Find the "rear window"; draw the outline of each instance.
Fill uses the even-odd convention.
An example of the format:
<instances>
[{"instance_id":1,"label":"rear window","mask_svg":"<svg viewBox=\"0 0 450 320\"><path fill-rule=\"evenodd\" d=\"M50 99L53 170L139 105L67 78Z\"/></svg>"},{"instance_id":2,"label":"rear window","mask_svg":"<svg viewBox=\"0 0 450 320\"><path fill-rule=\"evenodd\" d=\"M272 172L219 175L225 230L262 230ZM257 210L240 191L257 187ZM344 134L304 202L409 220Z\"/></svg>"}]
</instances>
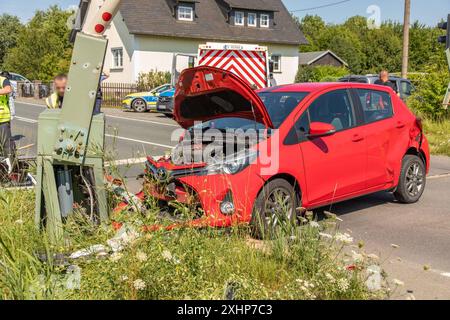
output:
<instances>
[{"instance_id":1,"label":"rear window","mask_svg":"<svg viewBox=\"0 0 450 320\"><path fill-rule=\"evenodd\" d=\"M393 116L393 110L392 101L389 93L384 92L375 90L357 89L357 93L361 102L363 108L365 123L371 123L382 120L390 118Z\"/></svg>"},{"instance_id":2,"label":"rear window","mask_svg":"<svg viewBox=\"0 0 450 320\"><path fill-rule=\"evenodd\" d=\"M285 120L309 93L307 92L262 92L258 94L261 99L265 105L268 112L270 116L272 122L275 128L279 128Z\"/></svg>"}]
</instances>

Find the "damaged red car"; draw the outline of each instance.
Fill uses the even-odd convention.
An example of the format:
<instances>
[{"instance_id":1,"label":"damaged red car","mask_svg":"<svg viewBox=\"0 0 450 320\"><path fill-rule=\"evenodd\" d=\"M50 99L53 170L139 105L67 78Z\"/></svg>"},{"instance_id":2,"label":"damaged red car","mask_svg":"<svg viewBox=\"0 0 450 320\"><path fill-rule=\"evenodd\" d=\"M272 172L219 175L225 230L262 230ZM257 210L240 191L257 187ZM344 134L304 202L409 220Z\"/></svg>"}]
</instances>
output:
<instances>
[{"instance_id":1,"label":"damaged red car","mask_svg":"<svg viewBox=\"0 0 450 320\"><path fill-rule=\"evenodd\" d=\"M430 165L429 146L420 122L401 100L389 87L355 83L310 83L286 85L255 91L245 82L232 73L210 67L200 67L185 70L180 77L175 94L174 118L186 132L172 156L158 160L148 159L145 188L138 196L141 200L147 197L158 199L162 205L176 202L196 206L198 214L190 224L202 226L224 227L239 223L249 223L258 234L262 228L274 228L283 221L296 219L300 208L312 209L381 191L392 192L398 201L407 204L417 202L423 194Z\"/></svg>"}]
</instances>

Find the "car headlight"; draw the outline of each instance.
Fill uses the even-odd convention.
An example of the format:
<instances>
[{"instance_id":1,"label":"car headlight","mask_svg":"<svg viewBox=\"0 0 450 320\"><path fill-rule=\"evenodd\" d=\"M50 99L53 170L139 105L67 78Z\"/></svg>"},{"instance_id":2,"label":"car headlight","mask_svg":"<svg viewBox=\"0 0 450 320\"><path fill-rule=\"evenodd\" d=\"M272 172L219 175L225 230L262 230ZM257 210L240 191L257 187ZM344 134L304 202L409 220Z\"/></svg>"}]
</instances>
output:
<instances>
[{"instance_id":1,"label":"car headlight","mask_svg":"<svg viewBox=\"0 0 450 320\"><path fill-rule=\"evenodd\" d=\"M236 174L242 171L257 160L258 154L257 150L245 150L230 157L226 158L222 161L215 163L209 164L205 169L207 175L225 174L232 175Z\"/></svg>"}]
</instances>

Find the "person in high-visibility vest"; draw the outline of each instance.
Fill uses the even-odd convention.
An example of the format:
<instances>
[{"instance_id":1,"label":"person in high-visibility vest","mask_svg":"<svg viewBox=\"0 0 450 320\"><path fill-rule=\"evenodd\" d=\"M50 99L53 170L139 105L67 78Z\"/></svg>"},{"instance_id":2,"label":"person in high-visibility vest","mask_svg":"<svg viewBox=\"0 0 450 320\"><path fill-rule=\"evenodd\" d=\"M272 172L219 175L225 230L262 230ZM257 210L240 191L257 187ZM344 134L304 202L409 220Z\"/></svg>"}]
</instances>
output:
<instances>
[{"instance_id":1,"label":"person in high-visibility vest","mask_svg":"<svg viewBox=\"0 0 450 320\"><path fill-rule=\"evenodd\" d=\"M6 78L0 75L0 157L10 159L12 155L13 151L11 140L11 113L9 105L9 96L12 92L11 82ZM8 161L8 166L11 171L11 163L12 162Z\"/></svg>"},{"instance_id":2,"label":"person in high-visibility vest","mask_svg":"<svg viewBox=\"0 0 450 320\"><path fill-rule=\"evenodd\" d=\"M67 84L67 75L63 74L59 74L61 75L57 75L54 79L54 84L55 92L46 99L46 104L49 109L58 109L62 108L64 97L65 92Z\"/></svg>"}]
</instances>

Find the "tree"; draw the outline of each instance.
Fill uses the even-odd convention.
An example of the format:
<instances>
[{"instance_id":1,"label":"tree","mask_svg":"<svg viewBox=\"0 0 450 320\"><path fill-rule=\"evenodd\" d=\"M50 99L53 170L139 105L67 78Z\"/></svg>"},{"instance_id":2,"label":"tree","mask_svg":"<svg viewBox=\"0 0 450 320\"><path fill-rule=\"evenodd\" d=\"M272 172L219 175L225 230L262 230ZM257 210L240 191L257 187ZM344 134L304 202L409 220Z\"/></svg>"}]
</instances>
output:
<instances>
[{"instance_id":1,"label":"tree","mask_svg":"<svg viewBox=\"0 0 450 320\"><path fill-rule=\"evenodd\" d=\"M6 14L2 14L0 17L0 67L3 65L5 55L8 50L16 46L18 37L22 30L23 26L20 21L18 17Z\"/></svg>"},{"instance_id":2,"label":"tree","mask_svg":"<svg viewBox=\"0 0 450 320\"><path fill-rule=\"evenodd\" d=\"M57 73L67 72L69 68L72 46L69 40L69 35L70 31L67 25L67 21L72 12L63 10L56 6L52 6L47 11L37 11L35 15L19 34L16 47L9 49L6 55L4 63L4 68L22 74L30 79L49 80L54 77Z\"/></svg>"}]
</instances>

